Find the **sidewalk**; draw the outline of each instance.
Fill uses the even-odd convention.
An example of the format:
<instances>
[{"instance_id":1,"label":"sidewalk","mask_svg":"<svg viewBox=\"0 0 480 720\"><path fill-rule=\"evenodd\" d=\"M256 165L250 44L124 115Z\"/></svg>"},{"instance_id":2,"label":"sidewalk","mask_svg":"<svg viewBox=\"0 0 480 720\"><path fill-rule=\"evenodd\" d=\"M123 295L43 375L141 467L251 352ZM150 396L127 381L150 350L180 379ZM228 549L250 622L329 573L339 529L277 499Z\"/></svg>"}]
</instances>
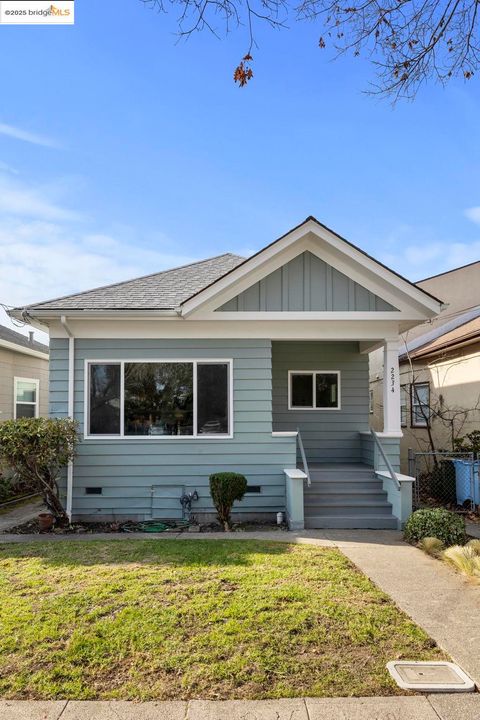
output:
<instances>
[{"instance_id":1,"label":"sidewalk","mask_svg":"<svg viewBox=\"0 0 480 720\"><path fill-rule=\"evenodd\" d=\"M31 502L20 504L0 514L0 533L6 532L11 528L29 521L36 517L44 508L43 501L39 498L34 498Z\"/></svg>"},{"instance_id":2,"label":"sidewalk","mask_svg":"<svg viewBox=\"0 0 480 720\"><path fill-rule=\"evenodd\" d=\"M115 701L109 702L70 701L40 702L18 701L0 701L0 717L4 720L480 720L480 695L461 695L436 695L403 697L311 699L248 701L226 701L150 702L140 703Z\"/></svg>"}]
</instances>

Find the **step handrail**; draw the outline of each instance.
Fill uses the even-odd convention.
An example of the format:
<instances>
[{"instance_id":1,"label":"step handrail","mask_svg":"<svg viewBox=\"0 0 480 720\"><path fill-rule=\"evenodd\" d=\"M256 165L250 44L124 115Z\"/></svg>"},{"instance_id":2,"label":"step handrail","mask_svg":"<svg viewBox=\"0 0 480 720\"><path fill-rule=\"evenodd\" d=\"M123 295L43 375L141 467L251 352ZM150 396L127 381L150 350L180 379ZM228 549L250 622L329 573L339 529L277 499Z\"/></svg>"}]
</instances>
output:
<instances>
[{"instance_id":1,"label":"step handrail","mask_svg":"<svg viewBox=\"0 0 480 720\"><path fill-rule=\"evenodd\" d=\"M311 485L311 479L307 461L304 448L300 430L301 429L297 428L297 441L301 456L304 471L307 477L307 486L310 487Z\"/></svg>"},{"instance_id":2,"label":"step handrail","mask_svg":"<svg viewBox=\"0 0 480 720\"><path fill-rule=\"evenodd\" d=\"M401 490L401 485L398 479L397 473L395 471L388 457L385 452L380 440L376 432L372 429L370 429L373 438L381 454L386 466L395 485L397 490Z\"/></svg>"}]
</instances>

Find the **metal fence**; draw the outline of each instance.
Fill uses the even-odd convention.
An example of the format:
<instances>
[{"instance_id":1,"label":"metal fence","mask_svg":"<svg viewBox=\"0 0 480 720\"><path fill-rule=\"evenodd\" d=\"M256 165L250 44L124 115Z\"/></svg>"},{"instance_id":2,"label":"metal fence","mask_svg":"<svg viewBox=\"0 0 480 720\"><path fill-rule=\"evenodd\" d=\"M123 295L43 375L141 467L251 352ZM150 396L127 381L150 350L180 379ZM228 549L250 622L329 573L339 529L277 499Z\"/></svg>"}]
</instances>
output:
<instances>
[{"instance_id":1,"label":"metal fence","mask_svg":"<svg viewBox=\"0 0 480 720\"><path fill-rule=\"evenodd\" d=\"M480 512L480 492L479 469L480 462L476 461L473 453L427 452L415 452L409 448L409 475L415 478L413 490L413 504L415 509L426 507L443 507L453 510L461 511Z\"/></svg>"}]
</instances>

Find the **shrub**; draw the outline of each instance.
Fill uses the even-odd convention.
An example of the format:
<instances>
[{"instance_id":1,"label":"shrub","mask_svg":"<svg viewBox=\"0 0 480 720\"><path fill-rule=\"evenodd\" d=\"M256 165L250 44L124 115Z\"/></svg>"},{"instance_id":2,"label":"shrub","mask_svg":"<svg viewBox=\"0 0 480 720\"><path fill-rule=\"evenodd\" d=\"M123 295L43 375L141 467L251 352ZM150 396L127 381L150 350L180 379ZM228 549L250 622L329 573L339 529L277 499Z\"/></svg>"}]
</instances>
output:
<instances>
[{"instance_id":1,"label":"shrub","mask_svg":"<svg viewBox=\"0 0 480 720\"><path fill-rule=\"evenodd\" d=\"M74 458L78 438L76 421L67 419L25 418L14 420L8 420L0 423L0 459L7 463L22 481L30 483L37 491L42 493L47 507L60 525L68 523L68 518L59 497L58 479L63 468Z\"/></svg>"},{"instance_id":2,"label":"shrub","mask_svg":"<svg viewBox=\"0 0 480 720\"><path fill-rule=\"evenodd\" d=\"M427 537L434 537L440 540L446 547L457 544L463 544L465 541L465 526L464 521L461 517L450 511L440 508L419 509L409 517L406 523L404 531L404 537L406 541L415 545Z\"/></svg>"},{"instance_id":3,"label":"shrub","mask_svg":"<svg viewBox=\"0 0 480 720\"><path fill-rule=\"evenodd\" d=\"M428 554L434 557L439 557L442 553L445 547L442 541L435 537L424 537L418 544L421 549Z\"/></svg>"},{"instance_id":4,"label":"shrub","mask_svg":"<svg viewBox=\"0 0 480 720\"><path fill-rule=\"evenodd\" d=\"M230 530L230 526L231 520L230 516L234 501L241 501L247 489L247 480L243 475L232 472L221 472L210 475L209 481L210 487L210 491L214 505L217 511L218 518L225 530Z\"/></svg>"},{"instance_id":5,"label":"shrub","mask_svg":"<svg viewBox=\"0 0 480 720\"><path fill-rule=\"evenodd\" d=\"M478 553L478 548L470 544L464 546L456 545L448 548L443 554L443 559L462 573L471 577L480 577L480 556Z\"/></svg>"}]
</instances>

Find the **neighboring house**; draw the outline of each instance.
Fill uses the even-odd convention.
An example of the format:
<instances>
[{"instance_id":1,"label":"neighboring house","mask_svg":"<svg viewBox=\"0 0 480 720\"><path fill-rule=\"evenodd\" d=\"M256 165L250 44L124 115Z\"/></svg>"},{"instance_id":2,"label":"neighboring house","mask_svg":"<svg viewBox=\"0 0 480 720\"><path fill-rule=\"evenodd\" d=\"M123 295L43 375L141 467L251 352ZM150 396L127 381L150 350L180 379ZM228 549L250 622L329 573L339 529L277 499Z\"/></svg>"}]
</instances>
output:
<instances>
[{"instance_id":1,"label":"neighboring house","mask_svg":"<svg viewBox=\"0 0 480 720\"><path fill-rule=\"evenodd\" d=\"M192 510L200 520L214 516L207 478L216 471L239 471L248 477L247 495L235 509L237 517L264 518L286 510L291 527L321 527L397 527L408 511L410 479L392 477L369 429L368 352L382 346L390 381L385 403L381 445L394 474L399 465L400 407L398 335L439 313L442 302L393 272L311 217L248 259L228 254L129 281L17 309L11 315L50 326L50 414L57 417L73 416L79 421L83 437L74 466L70 466L65 487L67 512L75 518L181 518L180 498L184 491L199 491ZM297 466L297 447L302 437L312 482L303 496L305 474Z\"/></svg>"},{"instance_id":2,"label":"neighboring house","mask_svg":"<svg viewBox=\"0 0 480 720\"><path fill-rule=\"evenodd\" d=\"M22 417L37 417L41 415L48 415L49 354L49 347L33 340L33 332L27 337L8 328L0 325L0 420L14 419Z\"/></svg>"},{"instance_id":3,"label":"neighboring house","mask_svg":"<svg viewBox=\"0 0 480 720\"><path fill-rule=\"evenodd\" d=\"M401 419L403 434L401 442L401 470L408 473L408 449L419 452L431 450L431 440L436 450L452 450L453 439L480 428L480 261L417 282L417 286L433 294L441 293L446 306L439 316L404 333L400 347ZM380 428L382 421L383 387L383 373L380 356L373 352L370 363L370 383L372 422L373 428Z\"/></svg>"}]
</instances>

